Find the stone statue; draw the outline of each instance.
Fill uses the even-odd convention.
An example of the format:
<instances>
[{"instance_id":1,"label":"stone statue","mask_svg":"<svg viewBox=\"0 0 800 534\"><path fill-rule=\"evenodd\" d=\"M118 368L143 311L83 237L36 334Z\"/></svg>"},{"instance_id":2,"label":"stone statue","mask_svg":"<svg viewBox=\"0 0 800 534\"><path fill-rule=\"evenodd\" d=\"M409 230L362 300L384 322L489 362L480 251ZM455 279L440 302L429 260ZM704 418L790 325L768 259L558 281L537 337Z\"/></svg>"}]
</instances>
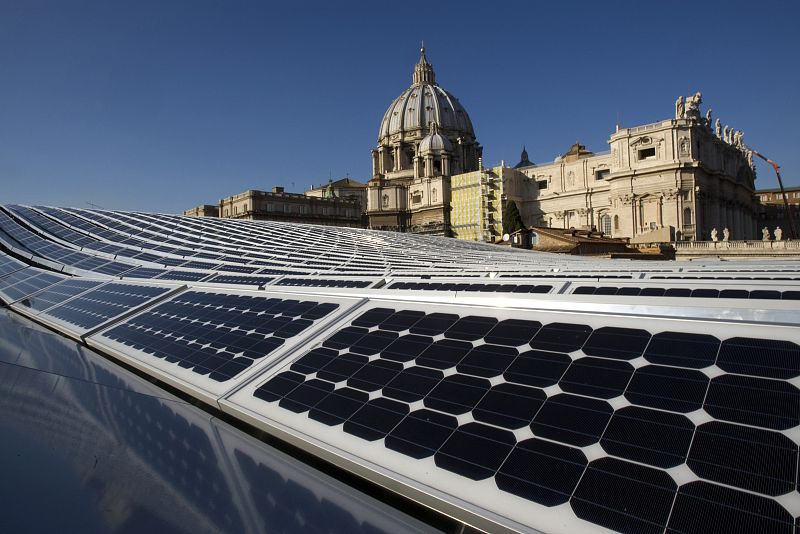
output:
<instances>
[{"instance_id":1,"label":"stone statue","mask_svg":"<svg viewBox=\"0 0 800 534\"><path fill-rule=\"evenodd\" d=\"M685 117L688 118L699 119L699 108L702 101L702 95L699 91L694 94L686 98L686 102Z\"/></svg>"},{"instance_id":2,"label":"stone statue","mask_svg":"<svg viewBox=\"0 0 800 534\"><path fill-rule=\"evenodd\" d=\"M769 241L770 239L770 233L768 227L767 228L766 226L762 228L762 241Z\"/></svg>"},{"instance_id":3,"label":"stone statue","mask_svg":"<svg viewBox=\"0 0 800 534\"><path fill-rule=\"evenodd\" d=\"M734 143L733 143L736 147L741 148L742 144L742 132L740 131L736 131L733 135L733 139Z\"/></svg>"},{"instance_id":4,"label":"stone statue","mask_svg":"<svg viewBox=\"0 0 800 534\"><path fill-rule=\"evenodd\" d=\"M680 119L684 118L685 114L684 100L683 96L679 96L675 104L675 118Z\"/></svg>"},{"instance_id":5,"label":"stone statue","mask_svg":"<svg viewBox=\"0 0 800 534\"><path fill-rule=\"evenodd\" d=\"M712 228L711 235L711 239L713 242L717 242L718 240L718 233L716 228Z\"/></svg>"},{"instance_id":6,"label":"stone statue","mask_svg":"<svg viewBox=\"0 0 800 534\"><path fill-rule=\"evenodd\" d=\"M753 152L752 150L748 150L747 153L747 159L748 163L751 168L754 168L753 156Z\"/></svg>"},{"instance_id":7,"label":"stone statue","mask_svg":"<svg viewBox=\"0 0 800 534\"><path fill-rule=\"evenodd\" d=\"M708 128L712 130L712 110L713 109L709 108L706 113L705 117L705 121Z\"/></svg>"},{"instance_id":8,"label":"stone statue","mask_svg":"<svg viewBox=\"0 0 800 534\"><path fill-rule=\"evenodd\" d=\"M715 133L717 137L721 139L722 135L721 122L719 118L717 118L715 122Z\"/></svg>"},{"instance_id":9,"label":"stone statue","mask_svg":"<svg viewBox=\"0 0 800 534\"><path fill-rule=\"evenodd\" d=\"M782 229L779 227L781 226L777 226L774 231L774 236L776 241L781 241L782 239Z\"/></svg>"},{"instance_id":10,"label":"stone statue","mask_svg":"<svg viewBox=\"0 0 800 534\"><path fill-rule=\"evenodd\" d=\"M725 142L730 143L730 131L731 131L727 125L726 125L723 130L723 139Z\"/></svg>"},{"instance_id":11,"label":"stone statue","mask_svg":"<svg viewBox=\"0 0 800 534\"><path fill-rule=\"evenodd\" d=\"M730 238L730 232L728 228L726 226L723 230L723 240L724 242L728 242Z\"/></svg>"}]
</instances>

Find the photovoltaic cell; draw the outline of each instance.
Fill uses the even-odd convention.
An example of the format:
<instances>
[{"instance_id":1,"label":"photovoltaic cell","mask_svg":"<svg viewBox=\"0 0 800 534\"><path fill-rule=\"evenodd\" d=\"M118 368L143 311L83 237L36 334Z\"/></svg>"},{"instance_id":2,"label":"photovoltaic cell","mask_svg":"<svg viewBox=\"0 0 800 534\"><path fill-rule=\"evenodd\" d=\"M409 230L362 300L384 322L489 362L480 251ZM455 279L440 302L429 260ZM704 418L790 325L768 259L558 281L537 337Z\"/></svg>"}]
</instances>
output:
<instances>
[{"instance_id":1,"label":"photovoltaic cell","mask_svg":"<svg viewBox=\"0 0 800 534\"><path fill-rule=\"evenodd\" d=\"M112 282L96 288L46 312L46 316L52 317L85 331L96 327L109 320L168 293L171 288L165 287L127 284L120 282Z\"/></svg>"},{"instance_id":2,"label":"photovoltaic cell","mask_svg":"<svg viewBox=\"0 0 800 534\"><path fill-rule=\"evenodd\" d=\"M104 333L105 337L151 356L172 363L217 382L225 382L250 367L255 361L265 357L283 345L286 339L294 337L340 306L334 303L208 292L187 291L132 318ZM329 361L319 372L323 374L332 363L345 361L338 359ZM335 376L335 370L331 369L327 376Z\"/></svg>"},{"instance_id":3,"label":"photovoltaic cell","mask_svg":"<svg viewBox=\"0 0 800 534\"><path fill-rule=\"evenodd\" d=\"M83 292L98 286L104 282L75 278L61 281L34 295L28 297L20 301L20 305L34 311L43 311Z\"/></svg>"},{"instance_id":4,"label":"photovoltaic cell","mask_svg":"<svg viewBox=\"0 0 800 534\"><path fill-rule=\"evenodd\" d=\"M701 532L724 531L793 532L799 523L780 503L796 514L798 449L795 438L800 420L798 341L787 302L800 296L787 285L797 283L797 269L787 265L745 269L737 265L689 267L690 276L667 263L635 269L572 259L520 253L443 240L431 245L419 236L371 234L355 229L310 228L274 222L259 223L78 210L51 212L70 214L83 233L97 233L112 243L92 244L83 253L54 244L32 232L9 230L37 255L64 264L113 274L131 266L92 255L96 250L179 269L136 268L123 276L173 276L189 283L199 277L210 283L248 283L281 274L291 285L325 284L329 293L404 270L420 280L390 282L390 289L419 290L418 294L396 292L379 308L375 298L349 320L325 322L327 333L314 327L333 312L316 297L245 295L282 308L265 310L216 300L185 306L172 297L111 327L118 341L96 334L113 350L176 375L207 392L236 390L225 410L249 396L252 416L324 441L351 459L363 456L369 469L401 469L405 481L429 483L502 523L500 508L525 528L547 531L553 520L569 531L592 531L593 525L626 532ZM716 322L681 319L665 306L669 321L628 313L622 305L609 304L609 315L557 295L533 301L524 295L541 284L486 279L489 268L498 278L645 279L662 272L663 286L579 286L573 294L632 296L627 302L658 307L646 297L759 299L758 318L778 316L782 325L772 328L729 317L757 317L740 302L729 302L733 315L717 317L696 303L686 304ZM251 383L230 381L299 335L308 342ZM423 302L421 291L453 291L470 298L461 306ZM36 308L79 295L55 290L39 292ZM724 282L735 279L760 280L760 287L744 289ZM274 518L269 527L318 523ZM299 268L329 271L330 276L298 276ZM494 307L498 297L513 294L512 307ZM197 293L226 295L245 292L222 288ZM316 499L297 493L298 510ZM706 280L676 287L666 279ZM491 306L480 306L478 298L494 296ZM555 300L564 309L544 311ZM107 228L88 223L97 216Z\"/></svg>"}]
</instances>

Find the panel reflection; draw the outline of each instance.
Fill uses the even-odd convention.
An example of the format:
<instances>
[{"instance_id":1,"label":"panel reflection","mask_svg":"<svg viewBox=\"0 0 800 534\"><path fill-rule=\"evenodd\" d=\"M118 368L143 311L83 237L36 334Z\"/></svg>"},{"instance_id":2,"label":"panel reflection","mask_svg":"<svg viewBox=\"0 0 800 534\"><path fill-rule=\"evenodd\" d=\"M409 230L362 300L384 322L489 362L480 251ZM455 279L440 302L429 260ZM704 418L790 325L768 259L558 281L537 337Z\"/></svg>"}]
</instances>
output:
<instances>
[{"instance_id":1,"label":"panel reflection","mask_svg":"<svg viewBox=\"0 0 800 534\"><path fill-rule=\"evenodd\" d=\"M5 466L0 482L0 497L5 513L0 515L0 531L161 532L421 532L431 528L322 474L246 435L74 343L5 310L0 310L0 449Z\"/></svg>"}]
</instances>

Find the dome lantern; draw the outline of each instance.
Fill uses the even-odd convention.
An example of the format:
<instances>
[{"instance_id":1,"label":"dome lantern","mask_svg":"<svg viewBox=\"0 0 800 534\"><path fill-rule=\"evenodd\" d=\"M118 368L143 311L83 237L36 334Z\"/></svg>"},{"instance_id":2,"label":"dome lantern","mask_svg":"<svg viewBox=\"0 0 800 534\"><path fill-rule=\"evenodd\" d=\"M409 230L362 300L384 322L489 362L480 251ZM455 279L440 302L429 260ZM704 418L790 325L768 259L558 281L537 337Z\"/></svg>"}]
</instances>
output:
<instances>
[{"instance_id":1,"label":"dome lantern","mask_svg":"<svg viewBox=\"0 0 800 534\"><path fill-rule=\"evenodd\" d=\"M420 50L421 56L419 61L415 66L412 78L412 83L416 85L424 83L435 84L435 74L432 65L426 60L424 44Z\"/></svg>"}]
</instances>

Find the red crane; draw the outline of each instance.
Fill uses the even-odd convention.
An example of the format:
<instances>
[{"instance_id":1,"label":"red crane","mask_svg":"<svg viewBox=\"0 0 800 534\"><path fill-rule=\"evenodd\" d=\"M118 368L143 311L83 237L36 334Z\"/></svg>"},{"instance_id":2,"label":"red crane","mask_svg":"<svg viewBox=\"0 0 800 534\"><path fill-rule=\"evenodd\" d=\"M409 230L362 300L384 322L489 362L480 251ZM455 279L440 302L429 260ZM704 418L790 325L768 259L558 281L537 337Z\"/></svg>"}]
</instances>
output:
<instances>
[{"instance_id":1,"label":"red crane","mask_svg":"<svg viewBox=\"0 0 800 534\"><path fill-rule=\"evenodd\" d=\"M795 234L793 217L784 188L779 170L780 166L775 162L769 159L760 153L752 149L753 154L765 161L772 166L775 171L780 188L785 210L785 214L789 229L789 236L791 240L796 238Z\"/></svg>"}]
</instances>

